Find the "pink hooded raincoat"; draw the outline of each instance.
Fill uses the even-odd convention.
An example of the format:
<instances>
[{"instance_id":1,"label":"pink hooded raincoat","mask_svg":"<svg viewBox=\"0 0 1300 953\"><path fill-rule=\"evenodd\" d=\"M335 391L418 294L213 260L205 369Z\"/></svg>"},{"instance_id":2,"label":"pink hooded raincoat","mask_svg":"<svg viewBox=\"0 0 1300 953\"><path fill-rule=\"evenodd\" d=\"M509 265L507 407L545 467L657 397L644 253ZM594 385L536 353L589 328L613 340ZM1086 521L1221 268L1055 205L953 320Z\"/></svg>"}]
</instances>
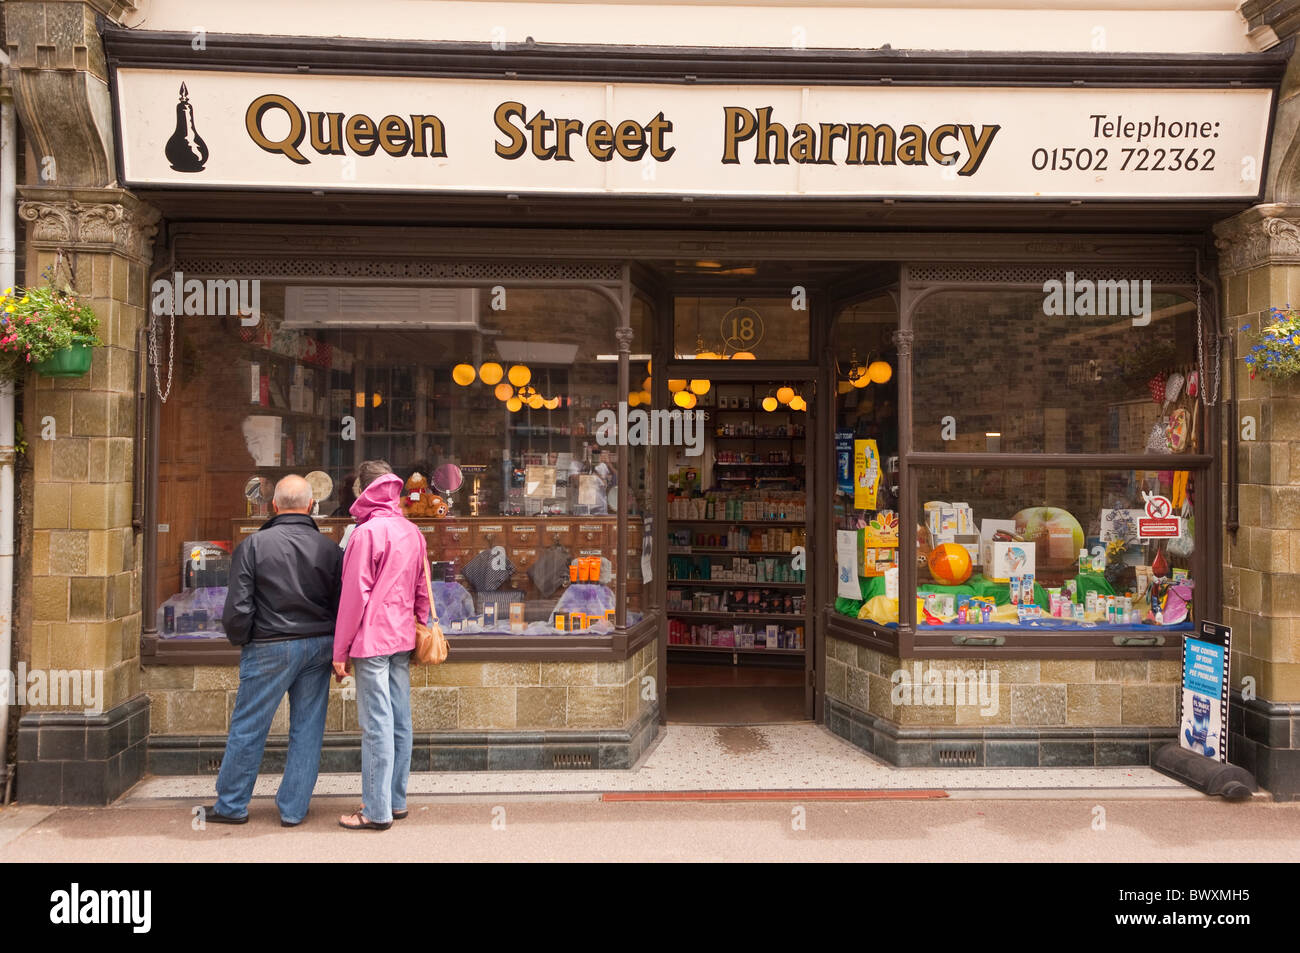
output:
<instances>
[{"instance_id":1,"label":"pink hooded raincoat","mask_svg":"<svg viewBox=\"0 0 1300 953\"><path fill-rule=\"evenodd\" d=\"M425 540L418 528L404 516L399 502L404 483L395 474L386 474L374 480L349 508L357 522L344 553L342 568L342 589L336 621L333 660L345 663L349 657L362 658L382 656L413 650L415 643L414 618L427 619L431 611L423 567L428 555Z\"/></svg>"}]
</instances>

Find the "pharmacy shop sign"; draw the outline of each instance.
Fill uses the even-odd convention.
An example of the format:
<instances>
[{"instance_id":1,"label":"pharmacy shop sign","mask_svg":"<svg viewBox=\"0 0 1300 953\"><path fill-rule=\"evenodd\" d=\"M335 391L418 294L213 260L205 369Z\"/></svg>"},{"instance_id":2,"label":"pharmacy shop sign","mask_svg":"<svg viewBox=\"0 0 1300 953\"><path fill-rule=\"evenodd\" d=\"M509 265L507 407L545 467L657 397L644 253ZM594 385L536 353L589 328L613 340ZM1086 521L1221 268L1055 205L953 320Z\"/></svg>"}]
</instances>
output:
<instances>
[{"instance_id":1,"label":"pharmacy shop sign","mask_svg":"<svg viewBox=\"0 0 1300 953\"><path fill-rule=\"evenodd\" d=\"M1179 735L1179 746L1226 764L1227 751L1230 651L1231 627L1203 620L1195 637L1185 637L1183 651L1183 672Z\"/></svg>"},{"instance_id":2,"label":"pharmacy shop sign","mask_svg":"<svg viewBox=\"0 0 1300 953\"><path fill-rule=\"evenodd\" d=\"M1259 194L1273 93L1265 88L1199 89L736 86L444 79L119 68L113 72L122 179L129 185L458 192L738 196L1042 198L1252 198Z\"/></svg>"}]
</instances>

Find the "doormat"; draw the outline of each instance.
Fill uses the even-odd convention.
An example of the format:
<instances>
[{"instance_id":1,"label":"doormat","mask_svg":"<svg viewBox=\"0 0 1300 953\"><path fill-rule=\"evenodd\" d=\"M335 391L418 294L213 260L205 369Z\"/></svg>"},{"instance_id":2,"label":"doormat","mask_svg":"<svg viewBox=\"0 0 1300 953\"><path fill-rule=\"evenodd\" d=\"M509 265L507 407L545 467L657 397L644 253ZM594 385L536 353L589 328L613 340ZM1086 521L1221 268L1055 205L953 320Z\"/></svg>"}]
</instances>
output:
<instances>
[{"instance_id":1,"label":"doormat","mask_svg":"<svg viewBox=\"0 0 1300 953\"><path fill-rule=\"evenodd\" d=\"M938 789L893 790L883 789L862 790L681 791L606 792L601 795L602 802L654 801L841 801L942 799L950 796L946 791Z\"/></svg>"}]
</instances>

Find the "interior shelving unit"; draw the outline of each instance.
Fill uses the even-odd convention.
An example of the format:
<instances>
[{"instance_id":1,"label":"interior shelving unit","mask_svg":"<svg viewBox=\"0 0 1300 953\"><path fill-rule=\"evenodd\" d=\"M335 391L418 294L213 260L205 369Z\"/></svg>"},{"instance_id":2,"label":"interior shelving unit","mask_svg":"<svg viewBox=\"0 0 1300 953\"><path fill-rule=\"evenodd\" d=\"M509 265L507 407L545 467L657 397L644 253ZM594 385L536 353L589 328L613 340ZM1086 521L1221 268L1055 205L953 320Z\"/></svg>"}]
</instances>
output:
<instances>
[{"instance_id":1,"label":"interior shelving unit","mask_svg":"<svg viewBox=\"0 0 1300 953\"><path fill-rule=\"evenodd\" d=\"M788 549L760 545L764 531L786 530L806 548L806 514L810 512L806 448L808 414L782 405L770 413L762 408L762 400L769 394L769 383L715 383L695 406L709 414L700 487L702 494L720 501L744 492L800 493L805 519L758 518L748 519L725 518L725 502L715 506L714 519L674 516L670 505L668 520L668 608L670 657L730 655L733 665L766 656L781 659L783 665L803 665L812 626L807 570L798 581L739 581L711 578L716 570L730 568L733 559L764 560L767 567L791 566L795 555ZM711 624L723 629L746 624L762 635L769 624L791 633L801 631L802 641L768 646L715 645L672 642L675 625ZM802 596L802 611L748 611L750 593L764 593L769 601ZM711 593L721 598L718 610L698 611L688 606L695 593ZM710 578L680 578L674 573L686 564L676 557L691 557L692 569L707 564ZM751 547L729 547L724 543L736 532L752 531ZM707 545L717 536L725 545Z\"/></svg>"}]
</instances>

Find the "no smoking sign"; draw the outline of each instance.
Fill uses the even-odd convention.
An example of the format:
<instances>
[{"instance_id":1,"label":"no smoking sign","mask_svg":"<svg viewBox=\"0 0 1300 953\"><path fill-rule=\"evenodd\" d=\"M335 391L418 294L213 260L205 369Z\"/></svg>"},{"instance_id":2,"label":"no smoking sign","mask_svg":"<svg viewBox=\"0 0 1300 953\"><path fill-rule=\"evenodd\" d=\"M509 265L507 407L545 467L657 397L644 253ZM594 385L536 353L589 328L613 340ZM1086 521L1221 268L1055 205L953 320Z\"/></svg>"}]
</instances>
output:
<instances>
[{"instance_id":1,"label":"no smoking sign","mask_svg":"<svg viewBox=\"0 0 1300 953\"><path fill-rule=\"evenodd\" d=\"M1140 539L1163 538L1177 538L1181 530L1180 518L1172 516L1172 505L1168 499L1162 496L1151 496L1147 498L1145 507L1146 517L1138 520L1138 535Z\"/></svg>"}]
</instances>

